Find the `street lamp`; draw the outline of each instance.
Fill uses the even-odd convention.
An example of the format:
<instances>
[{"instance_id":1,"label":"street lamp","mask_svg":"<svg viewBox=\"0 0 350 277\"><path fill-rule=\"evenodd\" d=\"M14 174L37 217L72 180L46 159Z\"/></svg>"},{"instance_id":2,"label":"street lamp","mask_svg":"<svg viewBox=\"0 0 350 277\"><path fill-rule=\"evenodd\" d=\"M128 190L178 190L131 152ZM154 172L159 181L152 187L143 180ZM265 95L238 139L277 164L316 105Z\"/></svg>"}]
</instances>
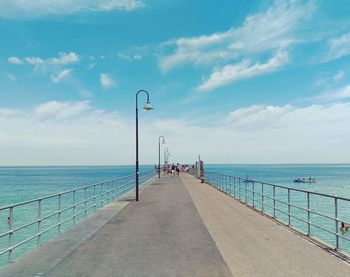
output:
<instances>
[{"instance_id":1,"label":"street lamp","mask_svg":"<svg viewBox=\"0 0 350 277\"><path fill-rule=\"evenodd\" d=\"M166 163L169 164L169 159L170 153L168 148L166 146Z\"/></svg>"},{"instance_id":2,"label":"street lamp","mask_svg":"<svg viewBox=\"0 0 350 277\"><path fill-rule=\"evenodd\" d=\"M158 174L160 179L160 143L161 143L160 139L162 138L162 144L165 144L165 140L164 136L159 136L159 157L158 170Z\"/></svg>"},{"instance_id":3,"label":"street lamp","mask_svg":"<svg viewBox=\"0 0 350 277\"><path fill-rule=\"evenodd\" d=\"M146 110L152 110L153 108L149 100L149 94L147 91L143 90L139 90L136 94L136 174L136 201L139 201L139 169L138 150L138 97L139 93L143 92L146 93L147 97L147 101L144 106L143 108Z\"/></svg>"},{"instance_id":4,"label":"street lamp","mask_svg":"<svg viewBox=\"0 0 350 277\"><path fill-rule=\"evenodd\" d=\"M164 164L167 164L168 162L168 156L167 158L168 154L168 147L164 147Z\"/></svg>"}]
</instances>

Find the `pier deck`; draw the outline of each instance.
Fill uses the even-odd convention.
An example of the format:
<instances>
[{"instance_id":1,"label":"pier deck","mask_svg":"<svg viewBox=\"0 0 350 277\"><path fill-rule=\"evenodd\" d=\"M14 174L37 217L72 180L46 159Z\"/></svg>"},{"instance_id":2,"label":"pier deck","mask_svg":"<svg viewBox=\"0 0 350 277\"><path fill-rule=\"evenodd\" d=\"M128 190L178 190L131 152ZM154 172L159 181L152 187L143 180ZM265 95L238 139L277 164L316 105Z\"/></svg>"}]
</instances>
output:
<instances>
[{"instance_id":1,"label":"pier deck","mask_svg":"<svg viewBox=\"0 0 350 277\"><path fill-rule=\"evenodd\" d=\"M229 196L206 184L202 184L196 179L187 174L180 176L193 200L197 209L229 268L234 276L350 276L350 268L349 264L318 246L306 240L287 228L276 223Z\"/></svg>"},{"instance_id":2,"label":"pier deck","mask_svg":"<svg viewBox=\"0 0 350 277\"><path fill-rule=\"evenodd\" d=\"M17 270L14 263L11 271L5 272L3 276L85 276L112 276L214 276L232 276L215 244L197 211L189 194L179 177L163 177L158 179L140 194L140 202L132 201L94 234L86 240L76 249L48 270L33 272L35 265L28 268L20 267L20 260L17 267L22 270ZM40 261L33 261L33 263L40 263ZM40 259L37 254L35 259ZM26 258L30 258L30 254Z\"/></svg>"},{"instance_id":3,"label":"pier deck","mask_svg":"<svg viewBox=\"0 0 350 277\"><path fill-rule=\"evenodd\" d=\"M139 202L132 201L133 194L113 204L123 206L121 210L106 220L100 228L94 226L95 230L92 235L83 234L85 237L77 247L69 247L68 240L59 238L26 255L17 262L0 272L0 276L85 276L211 276L350 276L350 266L339 258L300 237L286 228L281 226L206 184L202 184L195 178L187 174L182 174L180 178L167 176L157 179L142 192ZM54 253L58 248L66 253L55 259ZM84 228L84 222L74 228ZM79 232L76 230L72 233L79 237ZM45 267L49 260L54 262ZM99 215L96 220L101 220Z\"/></svg>"}]
</instances>

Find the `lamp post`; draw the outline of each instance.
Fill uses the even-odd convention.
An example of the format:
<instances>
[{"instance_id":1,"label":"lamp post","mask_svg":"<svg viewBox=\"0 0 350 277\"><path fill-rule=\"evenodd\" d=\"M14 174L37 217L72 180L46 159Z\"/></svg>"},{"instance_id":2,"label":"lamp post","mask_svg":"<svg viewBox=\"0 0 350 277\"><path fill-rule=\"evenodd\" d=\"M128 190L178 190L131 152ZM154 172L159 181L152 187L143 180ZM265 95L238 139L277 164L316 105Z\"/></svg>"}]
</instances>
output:
<instances>
[{"instance_id":1,"label":"lamp post","mask_svg":"<svg viewBox=\"0 0 350 277\"><path fill-rule=\"evenodd\" d=\"M170 153L168 148L166 148L166 160L169 165L169 159Z\"/></svg>"},{"instance_id":2,"label":"lamp post","mask_svg":"<svg viewBox=\"0 0 350 277\"><path fill-rule=\"evenodd\" d=\"M144 106L143 108L146 110L152 110L153 108L149 100L149 94L147 91L143 90L139 90L136 94L136 173L135 171L136 177L136 201L139 201L139 168L138 149L138 97L139 93L143 92L146 93L147 97L147 101Z\"/></svg>"},{"instance_id":3,"label":"lamp post","mask_svg":"<svg viewBox=\"0 0 350 277\"><path fill-rule=\"evenodd\" d=\"M167 164L168 162L168 147L165 147L164 150L164 163Z\"/></svg>"},{"instance_id":4,"label":"lamp post","mask_svg":"<svg viewBox=\"0 0 350 277\"><path fill-rule=\"evenodd\" d=\"M158 173L160 179L160 147L161 141L160 140L162 137L162 144L165 144L165 140L164 136L159 136L159 141L158 139L159 145L159 158L158 169Z\"/></svg>"}]
</instances>

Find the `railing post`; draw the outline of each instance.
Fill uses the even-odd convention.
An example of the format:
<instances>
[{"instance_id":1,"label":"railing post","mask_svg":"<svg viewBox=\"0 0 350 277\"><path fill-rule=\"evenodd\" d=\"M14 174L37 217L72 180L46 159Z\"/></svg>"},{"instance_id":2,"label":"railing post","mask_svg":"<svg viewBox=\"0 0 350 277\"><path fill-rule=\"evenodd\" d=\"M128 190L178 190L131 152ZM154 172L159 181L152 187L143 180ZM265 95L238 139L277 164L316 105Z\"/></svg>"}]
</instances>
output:
<instances>
[{"instance_id":1,"label":"railing post","mask_svg":"<svg viewBox=\"0 0 350 277\"><path fill-rule=\"evenodd\" d=\"M41 213L42 215L41 210L42 212L41 205L41 200L38 201L38 206L37 221L38 219L37 227L37 231L38 235L37 240L37 245L40 246L40 241L41 237L40 233L41 227Z\"/></svg>"},{"instance_id":2,"label":"railing post","mask_svg":"<svg viewBox=\"0 0 350 277\"><path fill-rule=\"evenodd\" d=\"M264 212L264 183L260 183L262 184L262 192L261 190L262 196L262 212Z\"/></svg>"},{"instance_id":3,"label":"railing post","mask_svg":"<svg viewBox=\"0 0 350 277\"><path fill-rule=\"evenodd\" d=\"M241 198L241 178L239 178L239 200L242 201Z\"/></svg>"},{"instance_id":4,"label":"railing post","mask_svg":"<svg viewBox=\"0 0 350 277\"><path fill-rule=\"evenodd\" d=\"M87 216L87 187L85 187L84 190L84 211L85 209L84 214L85 219Z\"/></svg>"},{"instance_id":5,"label":"railing post","mask_svg":"<svg viewBox=\"0 0 350 277\"><path fill-rule=\"evenodd\" d=\"M103 196L104 198L103 193L104 189L103 186L103 182L100 186L100 200L101 204L100 202L101 206L102 208L103 206L104 201Z\"/></svg>"},{"instance_id":6,"label":"railing post","mask_svg":"<svg viewBox=\"0 0 350 277\"><path fill-rule=\"evenodd\" d=\"M121 180L117 180L116 187L117 185L116 190L116 196L117 200L119 196L119 189L121 186L121 182L122 184Z\"/></svg>"},{"instance_id":7,"label":"railing post","mask_svg":"<svg viewBox=\"0 0 350 277\"><path fill-rule=\"evenodd\" d=\"M291 213L290 198L290 188L288 188L288 226L292 225L291 224L291 218L290 211Z\"/></svg>"},{"instance_id":8,"label":"railing post","mask_svg":"<svg viewBox=\"0 0 350 277\"><path fill-rule=\"evenodd\" d=\"M74 189L73 194L73 201L72 199L73 205L73 224L76 224L76 207L75 205L76 201L75 197L76 199L76 192Z\"/></svg>"},{"instance_id":9,"label":"railing post","mask_svg":"<svg viewBox=\"0 0 350 277\"><path fill-rule=\"evenodd\" d=\"M93 188L94 192L94 198L93 196L94 202L94 213L96 210L96 185L93 186L94 190Z\"/></svg>"},{"instance_id":10,"label":"railing post","mask_svg":"<svg viewBox=\"0 0 350 277\"><path fill-rule=\"evenodd\" d=\"M308 236L312 235L311 234L310 215L310 194L311 193L307 192L307 210L308 224L307 222L308 226Z\"/></svg>"},{"instance_id":11,"label":"railing post","mask_svg":"<svg viewBox=\"0 0 350 277\"><path fill-rule=\"evenodd\" d=\"M106 201L107 203L105 204L108 204L110 200L109 197L110 199L110 192L108 186L107 187L106 191L107 189L107 196ZM140 186L143 184L143 181L141 177Z\"/></svg>"},{"instance_id":12,"label":"railing post","mask_svg":"<svg viewBox=\"0 0 350 277\"><path fill-rule=\"evenodd\" d=\"M273 186L273 217L276 218L276 199L275 201L276 194L275 192L276 188L277 187Z\"/></svg>"},{"instance_id":13,"label":"railing post","mask_svg":"<svg viewBox=\"0 0 350 277\"><path fill-rule=\"evenodd\" d=\"M230 194L232 197L232 176L229 176L230 190Z\"/></svg>"},{"instance_id":14,"label":"railing post","mask_svg":"<svg viewBox=\"0 0 350 277\"><path fill-rule=\"evenodd\" d=\"M8 224L9 235L8 246L10 248L12 247L13 235L12 228L13 230L13 207L10 207L9 211ZM12 254L13 250L11 248L8 253L8 262L11 263L12 263Z\"/></svg>"},{"instance_id":15,"label":"railing post","mask_svg":"<svg viewBox=\"0 0 350 277\"><path fill-rule=\"evenodd\" d=\"M233 177L234 185L234 197L237 198L236 195L236 177Z\"/></svg>"},{"instance_id":16,"label":"railing post","mask_svg":"<svg viewBox=\"0 0 350 277\"><path fill-rule=\"evenodd\" d=\"M58 197L58 212L57 219L58 229L58 233L60 233L61 229L61 225L60 221L61 217L61 194L59 194Z\"/></svg>"},{"instance_id":17,"label":"railing post","mask_svg":"<svg viewBox=\"0 0 350 277\"><path fill-rule=\"evenodd\" d=\"M224 191L225 189L224 184L225 184L224 180L224 176L225 175L221 174L221 190Z\"/></svg>"},{"instance_id":18,"label":"railing post","mask_svg":"<svg viewBox=\"0 0 350 277\"><path fill-rule=\"evenodd\" d=\"M338 198L335 197L334 199L335 201L335 221L336 237L336 249L339 249L339 236L338 231L339 233L339 228L338 211Z\"/></svg>"},{"instance_id":19,"label":"railing post","mask_svg":"<svg viewBox=\"0 0 350 277\"><path fill-rule=\"evenodd\" d=\"M252 190L253 192L252 191L253 197L253 208L255 208L255 183L253 180L252 185Z\"/></svg>"},{"instance_id":20,"label":"railing post","mask_svg":"<svg viewBox=\"0 0 350 277\"><path fill-rule=\"evenodd\" d=\"M247 181L246 180L244 181L245 185L245 203L247 203Z\"/></svg>"}]
</instances>

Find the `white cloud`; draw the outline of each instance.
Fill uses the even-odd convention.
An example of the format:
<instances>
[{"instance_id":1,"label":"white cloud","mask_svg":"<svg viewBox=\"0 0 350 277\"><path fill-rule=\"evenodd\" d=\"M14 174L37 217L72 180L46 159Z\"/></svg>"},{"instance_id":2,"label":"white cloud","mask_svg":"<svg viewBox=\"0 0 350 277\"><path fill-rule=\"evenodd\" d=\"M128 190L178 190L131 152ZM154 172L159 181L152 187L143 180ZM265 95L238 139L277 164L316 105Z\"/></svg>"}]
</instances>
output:
<instances>
[{"instance_id":1,"label":"white cloud","mask_svg":"<svg viewBox=\"0 0 350 277\"><path fill-rule=\"evenodd\" d=\"M144 7L144 3L139 0L52 0L48 1L44 0L27 1L23 0L2 0L1 2L0 17L8 17L12 18L27 17L38 17L54 15L66 15L75 13L92 12L105 12L115 10L119 10L130 11Z\"/></svg>"},{"instance_id":2,"label":"white cloud","mask_svg":"<svg viewBox=\"0 0 350 277\"><path fill-rule=\"evenodd\" d=\"M132 59L130 55L123 53L118 53L117 56L119 59L126 60L128 61Z\"/></svg>"},{"instance_id":3,"label":"white cloud","mask_svg":"<svg viewBox=\"0 0 350 277\"><path fill-rule=\"evenodd\" d=\"M160 68L164 72L185 63L203 64L208 63L217 63L221 61L227 61L241 56L267 52L299 42L295 32L298 28L303 25L308 18L313 14L315 7L311 1L304 4L294 0L289 1L275 1L274 5L264 12L249 16L245 20L241 27L231 29L225 32L189 38L181 38L163 43L163 48L175 48L172 54L162 56L160 59Z\"/></svg>"},{"instance_id":4,"label":"white cloud","mask_svg":"<svg viewBox=\"0 0 350 277\"><path fill-rule=\"evenodd\" d=\"M349 84L345 86L337 89L335 90L327 91L320 95L313 98L312 99L312 100L320 102L332 102L339 101L343 100L350 99L350 84Z\"/></svg>"},{"instance_id":5,"label":"white cloud","mask_svg":"<svg viewBox=\"0 0 350 277\"><path fill-rule=\"evenodd\" d=\"M204 124L199 124L198 118L187 119L149 118L153 113L146 113L140 126L141 135L140 142L140 164L153 164L157 153L157 134L163 134L168 142L172 161L189 162L194 161L199 153L206 163L265 163L350 162L349 154L350 148L350 129L346 128L350 115L350 103L336 103L328 105L315 105L300 107L288 105L278 106L259 105L244 107L223 115L219 120L217 118L208 124L208 118L203 120ZM41 104L31 109L0 109L0 165L49 164L57 165L64 164L76 165L89 164L132 164L134 160L134 118L123 118L118 113L102 111L91 106L89 102L61 102L54 101ZM205 134L199 140L197 134Z\"/></svg>"},{"instance_id":6,"label":"white cloud","mask_svg":"<svg viewBox=\"0 0 350 277\"><path fill-rule=\"evenodd\" d=\"M4 117L9 118L14 117L18 115L21 115L21 111L20 110L4 108L0 108L0 117Z\"/></svg>"},{"instance_id":7,"label":"white cloud","mask_svg":"<svg viewBox=\"0 0 350 277\"><path fill-rule=\"evenodd\" d=\"M79 58L77 54L73 52L67 53L62 52L60 53L58 58L51 58L47 61L49 64L64 65L68 64L73 63L79 62Z\"/></svg>"},{"instance_id":8,"label":"white cloud","mask_svg":"<svg viewBox=\"0 0 350 277\"><path fill-rule=\"evenodd\" d=\"M250 60L244 60L238 64L226 65L221 68L215 68L212 73L210 77L201 84L198 88L201 91L205 91L217 88L241 79L253 77L254 76L267 74L275 71L288 64L289 60L288 54L283 50L279 50L265 63L257 63L253 64Z\"/></svg>"},{"instance_id":9,"label":"white cloud","mask_svg":"<svg viewBox=\"0 0 350 277\"><path fill-rule=\"evenodd\" d=\"M62 102L52 101L42 104L41 104L34 108L33 115L45 119L58 119L58 120L71 118L82 115L86 111L90 110L90 105L88 101L78 102L74 103L70 102Z\"/></svg>"},{"instance_id":10,"label":"white cloud","mask_svg":"<svg viewBox=\"0 0 350 277\"><path fill-rule=\"evenodd\" d=\"M17 57L9 57L8 60L9 63L14 64L23 64L23 61Z\"/></svg>"},{"instance_id":11,"label":"white cloud","mask_svg":"<svg viewBox=\"0 0 350 277\"><path fill-rule=\"evenodd\" d=\"M145 6L144 3L138 0L109 0L105 1L101 1L101 2L98 7L102 11L108 11L116 9L130 11L141 8Z\"/></svg>"},{"instance_id":12,"label":"white cloud","mask_svg":"<svg viewBox=\"0 0 350 277\"><path fill-rule=\"evenodd\" d=\"M59 52L58 57L43 58L35 56L30 57L26 57L22 59L17 58L15 57L9 58L9 62L10 62L10 58L12 63L21 64L28 64L34 66L35 71L39 71L43 72L48 71L52 71L58 74L57 71L58 70L63 66L70 64L75 64L79 62L80 60L79 56L75 53L73 52L67 53L63 52Z\"/></svg>"},{"instance_id":13,"label":"white cloud","mask_svg":"<svg viewBox=\"0 0 350 277\"><path fill-rule=\"evenodd\" d=\"M7 73L6 76L10 81L16 81L16 79L17 79L15 75L11 73Z\"/></svg>"},{"instance_id":14,"label":"white cloud","mask_svg":"<svg viewBox=\"0 0 350 277\"><path fill-rule=\"evenodd\" d=\"M141 60L142 58L142 56L138 54L137 54L133 56L134 60Z\"/></svg>"},{"instance_id":15,"label":"white cloud","mask_svg":"<svg viewBox=\"0 0 350 277\"><path fill-rule=\"evenodd\" d=\"M108 89L114 87L115 87L116 83L114 79L107 73L101 73L100 78L100 82L102 86L104 89Z\"/></svg>"},{"instance_id":16,"label":"white cloud","mask_svg":"<svg viewBox=\"0 0 350 277\"><path fill-rule=\"evenodd\" d=\"M138 61L142 59L142 55L138 54L131 55L124 53L118 53L117 55L119 59L125 60L127 61L131 61L133 60Z\"/></svg>"},{"instance_id":17,"label":"white cloud","mask_svg":"<svg viewBox=\"0 0 350 277\"><path fill-rule=\"evenodd\" d=\"M79 57L76 53L72 52L68 53L60 52L58 57L53 57L46 59L45 59L38 57L26 57L25 60L26 63L36 66L53 65L65 65L79 62Z\"/></svg>"},{"instance_id":18,"label":"white cloud","mask_svg":"<svg viewBox=\"0 0 350 277\"><path fill-rule=\"evenodd\" d=\"M64 79L70 76L70 75L73 70L74 69L65 69L63 70L56 75L51 75L51 79L54 83L58 83Z\"/></svg>"},{"instance_id":19,"label":"white cloud","mask_svg":"<svg viewBox=\"0 0 350 277\"><path fill-rule=\"evenodd\" d=\"M343 57L346 56L350 55L350 33L347 33L337 38L331 39L328 43L328 51L324 60L325 62L338 59Z\"/></svg>"},{"instance_id":20,"label":"white cloud","mask_svg":"<svg viewBox=\"0 0 350 277\"><path fill-rule=\"evenodd\" d=\"M31 65L38 66L40 65L41 66L47 63L42 59L38 57L26 57L25 60L25 62Z\"/></svg>"},{"instance_id":21,"label":"white cloud","mask_svg":"<svg viewBox=\"0 0 350 277\"><path fill-rule=\"evenodd\" d=\"M345 75L344 71L339 70L333 77L333 81L339 81L343 79Z\"/></svg>"}]
</instances>

